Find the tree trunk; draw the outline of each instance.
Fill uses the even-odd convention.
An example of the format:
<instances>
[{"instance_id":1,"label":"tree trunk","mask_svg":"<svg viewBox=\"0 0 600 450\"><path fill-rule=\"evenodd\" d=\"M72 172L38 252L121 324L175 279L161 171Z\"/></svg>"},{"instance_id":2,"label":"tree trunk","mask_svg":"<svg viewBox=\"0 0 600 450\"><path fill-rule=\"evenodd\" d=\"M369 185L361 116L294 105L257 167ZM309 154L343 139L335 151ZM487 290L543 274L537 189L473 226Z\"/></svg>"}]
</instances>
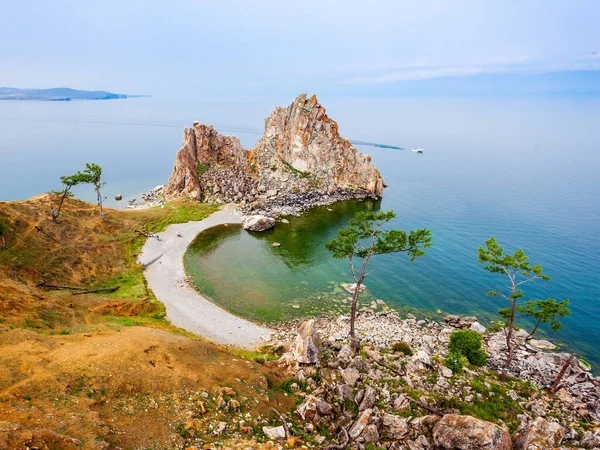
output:
<instances>
[{"instance_id":1,"label":"tree trunk","mask_svg":"<svg viewBox=\"0 0 600 450\"><path fill-rule=\"evenodd\" d=\"M516 300L511 299L511 315L509 321L508 331L507 334L506 341L508 352L507 358L501 373L501 378L504 379L509 369L514 355L514 351L512 343L512 338L514 327L515 318Z\"/></svg>"},{"instance_id":2,"label":"tree trunk","mask_svg":"<svg viewBox=\"0 0 600 450\"><path fill-rule=\"evenodd\" d=\"M360 289L363 280L362 279L356 282L355 287L353 298L351 306L350 319L350 333L351 347L356 355L360 352L360 345L355 335L355 327L356 313Z\"/></svg>"},{"instance_id":3,"label":"tree trunk","mask_svg":"<svg viewBox=\"0 0 600 450\"><path fill-rule=\"evenodd\" d=\"M60 214L64 201L68 194L72 186L67 186L64 190L59 203L58 209L56 213L53 217L53 222L56 222Z\"/></svg>"},{"instance_id":4,"label":"tree trunk","mask_svg":"<svg viewBox=\"0 0 600 450\"><path fill-rule=\"evenodd\" d=\"M526 337L526 341L531 340L533 336L537 330L540 324L542 319L540 318L536 324L534 328L530 334Z\"/></svg>"},{"instance_id":5,"label":"tree trunk","mask_svg":"<svg viewBox=\"0 0 600 450\"><path fill-rule=\"evenodd\" d=\"M102 221L104 217L103 208L103 201L99 186L95 188L98 196L98 205L100 206L100 210Z\"/></svg>"},{"instance_id":6,"label":"tree trunk","mask_svg":"<svg viewBox=\"0 0 600 450\"><path fill-rule=\"evenodd\" d=\"M558 388L560 383L566 372L571 363L572 359L575 357L575 353L572 353L565 363L562 368L560 372L557 376L554 382L550 388L550 394L554 394Z\"/></svg>"}]
</instances>

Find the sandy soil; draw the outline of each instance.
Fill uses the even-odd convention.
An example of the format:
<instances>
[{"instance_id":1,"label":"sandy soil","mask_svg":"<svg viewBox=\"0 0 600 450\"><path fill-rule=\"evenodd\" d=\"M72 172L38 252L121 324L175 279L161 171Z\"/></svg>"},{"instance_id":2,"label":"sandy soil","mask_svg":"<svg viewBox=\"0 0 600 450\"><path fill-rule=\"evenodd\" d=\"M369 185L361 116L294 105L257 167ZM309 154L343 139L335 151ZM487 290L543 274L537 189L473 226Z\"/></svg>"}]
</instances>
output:
<instances>
[{"instance_id":1,"label":"sandy soil","mask_svg":"<svg viewBox=\"0 0 600 450\"><path fill-rule=\"evenodd\" d=\"M185 280L186 275L183 260L186 249L198 233L214 226L224 224L241 224L241 216L231 207L226 207L203 220L170 226L163 232L158 234L160 240L149 237L138 260L146 266L145 276L151 289L159 300L165 304L168 320L175 325L218 343L249 348L255 347L263 341L261 337L269 334L271 330L235 316L216 305L192 288Z\"/></svg>"}]
</instances>

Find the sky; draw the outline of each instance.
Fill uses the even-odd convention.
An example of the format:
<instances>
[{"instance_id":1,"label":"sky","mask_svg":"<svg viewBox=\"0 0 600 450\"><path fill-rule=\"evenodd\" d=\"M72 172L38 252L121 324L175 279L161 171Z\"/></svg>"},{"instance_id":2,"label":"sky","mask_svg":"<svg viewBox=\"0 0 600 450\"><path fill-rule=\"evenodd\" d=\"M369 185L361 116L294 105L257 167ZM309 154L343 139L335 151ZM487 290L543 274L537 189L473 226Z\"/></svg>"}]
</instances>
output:
<instances>
[{"instance_id":1,"label":"sky","mask_svg":"<svg viewBox=\"0 0 600 450\"><path fill-rule=\"evenodd\" d=\"M600 77L600 0L576 0L430 1L403 1L305 0L301 2L270 1L132 0L23 0L2 2L0 9L0 86L28 88L66 87L178 98L216 98L227 99L326 90L339 95L399 95L474 89L479 93L503 86L505 90L558 89L599 93Z\"/></svg>"}]
</instances>

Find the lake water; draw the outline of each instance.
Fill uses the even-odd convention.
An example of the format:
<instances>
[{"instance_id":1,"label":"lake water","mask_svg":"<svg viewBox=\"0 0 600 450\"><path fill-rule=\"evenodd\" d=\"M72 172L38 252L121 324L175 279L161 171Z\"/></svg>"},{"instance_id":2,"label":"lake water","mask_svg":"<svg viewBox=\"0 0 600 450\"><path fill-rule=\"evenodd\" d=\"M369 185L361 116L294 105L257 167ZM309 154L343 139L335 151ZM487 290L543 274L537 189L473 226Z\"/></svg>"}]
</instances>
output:
<instances>
[{"instance_id":1,"label":"lake water","mask_svg":"<svg viewBox=\"0 0 600 450\"><path fill-rule=\"evenodd\" d=\"M392 307L477 315L489 321L503 303L484 294L505 284L502 278L484 272L477 262L477 247L493 234L508 251L522 246L533 262L542 264L552 281L531 283L525 291L530 297L570 298L573 314L563 320L564 326L555 339L600 367L600 135L600 100L592 99L531 96L526 98L368 99L319 98L339 125L342 136L358 140L426 149L423 154L363 147L359 150L370 153L389 186L381 202L351 202L318 209L262 235L251 235L233 227L223 228L199 239L186 258L188 268L203 290L217 302L240 314L269 320L296 314L331 309L345 311L339 284L350 280L346 262L332 260L323 246L357 209L370 208L393 209L398 216L391 225L402 228L430 227L435 244L424 257L411 264L404 255L386 255L372 260L373 273L367 278L366 305L379 298ZM81 168L87 160L103 165L108 183L104 195L124 194L127 199L167 180L184 128L194 120L215 124L225 134L237 134L248 149L257 141L264 119L275 104L287 104L291 99L239 104L216 104L135 99L121 101L54 103L0 103L0 200L24 198L59 187L58 176ZM77 191L85 199L94 199L90 188ZM283 244L276 249L270 245L275 240Z\"/></svg>"}]
</instances>

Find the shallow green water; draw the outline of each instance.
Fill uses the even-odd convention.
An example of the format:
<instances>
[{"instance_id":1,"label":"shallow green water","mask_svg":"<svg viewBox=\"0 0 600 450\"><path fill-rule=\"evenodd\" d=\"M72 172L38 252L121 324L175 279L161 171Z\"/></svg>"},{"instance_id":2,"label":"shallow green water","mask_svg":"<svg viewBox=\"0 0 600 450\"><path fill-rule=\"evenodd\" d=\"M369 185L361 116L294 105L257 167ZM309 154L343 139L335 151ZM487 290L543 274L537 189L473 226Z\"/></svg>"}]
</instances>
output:
<instances>
[{"instance_id":1,"label":"shallow green water","mask_svg":"<svg viewBox=\"0 0 600 450\"><path fill-rule=\"evenodd\" d=\"M289 224L277 223L274 229L260 233L248 233L239 226L217 226L202 233L192 242L185 256L186 268L198 289L218 304L238 315L261 321L278 321L300 316L320 315L324 312L348 313L350 294L339 285L344 282L352 282L347 261L334 261L323 244L333 238L338 228L346 225L347 221L358 211L380 207L378 201L367 200L343 202L325 207L315 208L301 217L288 217ZM361 295L361 304L379 310L386 307L368 291ZM281 243L279 247L272 247L273 242Z\"/></svg>"}]
</instances>

